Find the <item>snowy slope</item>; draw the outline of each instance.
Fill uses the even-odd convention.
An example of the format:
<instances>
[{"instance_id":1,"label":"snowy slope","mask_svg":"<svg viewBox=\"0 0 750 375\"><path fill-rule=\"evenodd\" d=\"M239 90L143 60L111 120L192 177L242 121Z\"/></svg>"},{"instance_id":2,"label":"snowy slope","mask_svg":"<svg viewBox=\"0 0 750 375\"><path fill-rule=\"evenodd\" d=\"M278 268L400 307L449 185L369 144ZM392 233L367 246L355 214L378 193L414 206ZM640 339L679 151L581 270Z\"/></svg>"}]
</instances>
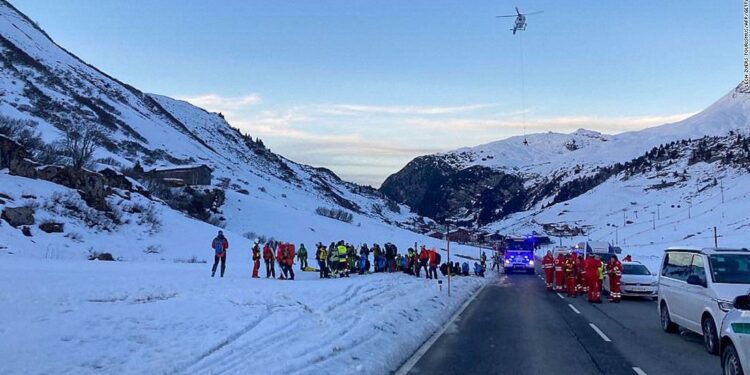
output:
<instances>
[{"instance_id":1,"label":"snowy slope","mask_svg":"<svg viewBox=\"0 0 750 375\"><path fill-rule=\"evenodd\" d=\"M567 246L586 241L605 241L622 247L624 252L645 263L653 270L657 268L663 250L670 246L714 247L714 226L718 235L718 245L725 247L750 247L750 218L746 215L750 210L750 177L748 165L750 160L740 147L729 145L733 137L715 137L715 144L739 156L734 157L737 164L725 162L726 153L716 153L710 160L691 163L687 154L673 159L664 159L659 166L631 175L619 173L587 192L572 199L549 206L516 213L486 227L505 233L528 233L533 230L555 234L554 228L582 228L585 234L571 237L552 237Z\"/></svg>"},{"instance_id":2,"label":"snowy slope","mask_svg":"<svg viewBox=\"0 0 750 375\"><path fill-rule=\"evenodd\" d=\"M551 132L531 134L525 137L529 145L523 145L523 135L474 147L463 148L443 154L438 154L454 160L454 165L463 168L479 165L494 168L525 172L531 175L545 175L577 165L582 165L589 168L621 162L625 162L637 157L656 146L678 140L724 135L733 130L747 132L750 118L750 96L735 89L704 110L682 121L631 132L609 135L583 129L569 134L564 134ZM568 148L573 142L577 147L573 150Z\"/></svg>"},{"instance_id":3,"label":"snowy slope","mask_svg":"<svg viewBox=\"0 0 750 375\"><path fill-rule=\"evenodd\" d=\"M514 137L478 146L416 158L382 184L381 190L395 200L410 205L420 214L439 219L452 218L469 225L484 226L492 222L505 219L509 213L534 210L574 197L610 177L602 174L602 170L615 169L652 151L656 147L678 141L699 139L708 136L725 136L730 133L747 134L750 129L750 95L735 89L701 112L681 121L642 130L612 135L607 135L582 129L570 134L544 133L532 134L525 137ZM438 188L439 194L417 194L413 193ZM454 202L447 205L435 200L436 196L441 199ZM420 175L414 172L427 169L431 172Z\"/></svg>"},{"instance_id":4,"label":"snowy slope","mask_svg":"<svg viewBox=\"0 0 750 375\"><path fill-rule=\"evenodd\" d=\"M283 217L286 210L312 212L318 207L346 209L364 218L411 227L423 220L410 212L408 207L395 205L376 190L345 182L329 171L298 164L273 153L229 125L219 114L211 113L185 102L158 95L146 94L107 75L87 64L57 45L29 19L4 1L0 2L0 61L4 68L0 74L0 114L13 118L29 119L39 123L37 128L48 142L60 139L62 129L73 123L86 122L100 124L111 132L108 143L94 155L100 160L99 167L127 168L139 160L146 169L191 164L205 164L213 169L213 183L234 190L251 191L250 195L236 196L235 201L247 207L264 206L274 207L276 216ZM308 226L328 218L310 218ZM252 223L243 217L241 225L246 227ZM226 217L231 226L233 217ZM257 221L268 222L264 217Z\"/></svg>"}]
</instances>

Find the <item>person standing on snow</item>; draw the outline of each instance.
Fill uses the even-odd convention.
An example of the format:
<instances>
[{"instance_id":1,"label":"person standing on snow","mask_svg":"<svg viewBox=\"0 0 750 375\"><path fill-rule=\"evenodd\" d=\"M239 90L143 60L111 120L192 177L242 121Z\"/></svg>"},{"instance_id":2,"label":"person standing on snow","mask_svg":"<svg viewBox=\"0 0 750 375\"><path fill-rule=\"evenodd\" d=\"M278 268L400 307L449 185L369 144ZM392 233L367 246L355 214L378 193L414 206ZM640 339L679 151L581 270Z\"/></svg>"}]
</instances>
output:
<instances>
[{"instance_id":1,"label":"person standing on snow","mask_svg":"<svg viewBox=\"0 0 750 375\"><path fill-rule=\"evenodd\" d=\"M272 248L270 242L268 242L264 245L263 252L263 258L266 268L266 278L272 277L276 279L275 272L275 262L274 253Z\"/></svg>"},{"instance_id":2,"label":"person standing on snow","mask_svg":"<svg viewBox=\"0 0 750 375\"><path fill-rule=\"evenodd\" d=\"M427 266L427 265L429 258L429 253L424 244L421 248L419 255L419 265L416 272L416 277L420 277L420 270L423 269L427 275L426 275L428 279L429 277L429 272Z\"/></svg>"},{"instance_id":3,"label":"person standing on snow","mask_svg":"<svg viewBox=\"0 0 750 375\"><path fill-rule=\"evenodd\" d=\"M293 266L295 257L294 244L279 244L279 251L281 255L279 262L282 268L283 276L282 278L286 278L290 280L294 280L294 275Z\"/></svg>"},{"instance_id":4,"label":"person standing on snow","mask_svg":"<svg viewBox=\"0 0 750 375\"><path fill-rule=\"evenodd\" d=\"M252 248L252 259L254 264L253 267L252 278L258 278L259 268L260 267L261 251L259 245L259 241L260 240L256 239Z\"/></svg>"},{"instance_id":5,"label":"person standing on snow","mask_svg":"<svg viewBox=\"0 0 750 375\"><path fill-rule=\"evenodd\" d=\"M615 254L613 256L608 263L607 268L607 272L609 276L610 290L609 302L619 303L621 299L620 285L620 281L622 274L622 265Z\"/></svg>"},{"instance_id":6,"label":"person standing on snow","mask_svg":"<svg viewBox=\"0 0 750 375\"><path fill-rule=\"evenodd\" d=\"M427 279L438 279L437 267L440 261L440 256L434 248L428 251L429 256L428 258L429 268L428 275Z\"/></svg>"},{"instance_id":7,"label":"person standing on snow","mask_svg":"<svg viewBox=\"0 0 750 375\"><path fill-rule=\"evenodd\" d=\"M212 272L211 276L214 277L218 265L221 261L221 267L220 276L223 277L224 275L226 263L226 252L229 246L228 241L224 236L223 231L219 230L217 235L212 241L212 248L214 251L215 257L214 263L212 267Z\"/></svg>"},{"instance_id":8,"label":"person standing on snow","mask_svg":"<svg viewBox=\"0 0 750 375\"><path fill-rule=\"evenodd\" d=\"M349 277L348 264L347 253L348 255L348 250L344 242L345 241L340 241L337 247L338 257L338 262L339 260L338 267L340 274L341 272L341 277Z\"/></svg>"},{"instance_id":9,"label":"person standing on snow","mask_svg":"<svg viewBox=\"0 0 750 375\"><path fill-rule=\"evenodd\" d=\"M552 291L553 289L554 273L555 261L551 251L547 251L546 255L543 257L542 264L542 268L545 274L545 280L547 291Z\"/></svg>"},{"instance_id":10,"label":"person standing on snow","mask_svg":"<svg viewBox=\"0 0 750 375\"><path fill-rule=\"evenodd\" d=\"M326 264L328 255L326 248L322 243L318 243L317 247L316 256L317 261L319 266L320 278L329 278L329 273L328 268Z\"/></svg>"},{"instance_id":11,"label":"person standing on snow","mask_svg":"<svg viewBox=\"0 0 750 375\"><path fill-rule=\"evenodd\" d=\"M565 259L562 253L558 253L557 257L554 262L555 280L555 289L557 292L561 292L564 290L565 278L564 267Z\"/></svg>"},{"instance_id":12,"label":"person standing on snow","mask_svg":"<svg viewBox=\"0 0 750 375\"><path fill-rule=\"evenodd\" d=\"M307 250L304 245L305 244L300 244L300 246L299 250L297 254L297 258L300 263L300 270L304 271L308 266L308 257Z\"/></svg>"}]
</instances>

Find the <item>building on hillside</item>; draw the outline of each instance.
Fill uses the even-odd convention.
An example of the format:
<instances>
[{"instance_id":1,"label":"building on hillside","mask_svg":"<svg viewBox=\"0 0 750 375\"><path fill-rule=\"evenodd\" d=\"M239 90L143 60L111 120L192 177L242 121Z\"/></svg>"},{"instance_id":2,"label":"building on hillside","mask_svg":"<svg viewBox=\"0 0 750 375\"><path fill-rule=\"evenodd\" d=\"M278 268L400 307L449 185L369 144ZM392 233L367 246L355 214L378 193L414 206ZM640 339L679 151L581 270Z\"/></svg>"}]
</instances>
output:
<instances>
[{"instance_id":1,"label":"building on hillside","mask_svg":"<svg viewBox=\"0 0 750 375\"><path fill-rule=\"evenodd\" d=\"M452 242L466 243L470 243L472 240L473 233L465 228L460 228L456 230L449 233L449 237Z\"/></svg>"},{"instance_id":2,"label":"building on hillside","mask_svg":"<svg viewBox=\"0 0 750 375\"><path fill-rule=\"evenodd\" d=\"M444 239L444 235L442 232L434 231L427 234L428 236L437 239L442 240Z\"/></svg>"},{"instance_id":3,"label":"building on hillside","mask_svg":"<svg viewBox=\"0 0 750 375\"><path fill-rule=\"evenodd\" d=\"M145 173L145 177L153 179L168 181L180 180L187 185L210 185L212 178L212 168L202 164L200 165L183 166L167 168L157 168Z\"/></svg>"}]
</instances>

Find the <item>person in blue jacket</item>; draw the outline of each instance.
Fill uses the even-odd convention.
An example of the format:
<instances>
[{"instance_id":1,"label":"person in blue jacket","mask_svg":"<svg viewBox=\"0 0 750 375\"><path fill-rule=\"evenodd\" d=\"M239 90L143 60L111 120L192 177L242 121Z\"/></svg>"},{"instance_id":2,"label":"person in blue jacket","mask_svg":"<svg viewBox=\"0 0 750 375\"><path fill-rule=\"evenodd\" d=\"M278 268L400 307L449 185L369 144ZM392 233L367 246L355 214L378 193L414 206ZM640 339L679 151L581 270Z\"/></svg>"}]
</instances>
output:
<instances>
[{"instance_id":1,"label":"person in blue jacket","mask_svg":"<svg viewBox=\"0 0 750 375\"><path fill-rule=\"evenodd\" d=\"M469 276L470 268L468 262L463 262L462 267L462 272L463 276Z\"/></svg>"},{"instance_id":2,"label":"person in blue jacket","mask_svg":"<svg viewBox=\"0 0 750 375\"><path fill-rule=\"evenodd\" d=\"M482 277L484 277L484 267L483 267L477 262L475 262L474 265L474 269L475 275Z\"/></svg>"}]
</instances>

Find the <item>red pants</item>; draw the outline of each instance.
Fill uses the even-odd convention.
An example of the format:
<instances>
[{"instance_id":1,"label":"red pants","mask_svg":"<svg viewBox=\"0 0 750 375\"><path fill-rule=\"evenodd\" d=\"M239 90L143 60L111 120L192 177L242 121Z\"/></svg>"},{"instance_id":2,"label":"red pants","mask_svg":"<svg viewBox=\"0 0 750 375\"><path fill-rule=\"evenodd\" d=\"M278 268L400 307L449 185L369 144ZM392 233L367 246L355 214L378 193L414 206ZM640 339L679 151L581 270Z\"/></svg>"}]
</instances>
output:
<instances>
[{"instance_id":1,"label":"red pants","mask_svg":"<svg viewBox=\"0 0 750 375\"><path fill-rule=\"evenodd\" d=\"M545 274L545 278L546 286L548 291L552 291L553 289L554 275L554 271L552 268L548 268L544 270Z\"/></svg>"},{"instance_id":2,"label":"red pants","mask_svg":"<svg viewBox=\"0 0 750 375\"><path fill-rule=\"evenodd\" d=\"M260 265L260 261L255 259L254 264L252 275L253 278L257 278L259 277L258 274Z\"/></svg>"},{"instance_id":3,"label":"red pants","mask_svg":"<svg viewBox=\"0 0 750 375\"><path fill-rule=\"evenodd\" d=\"M558 291L562 291L564 290L565 280L565 275L563 271L555 271L555 282L556 288L554 288Z\"/></svg>"},{"instance_id":4,"label":"red pants","mask_svg":"<svg viewBox=\"0 0 750 375\"><path fill-rule=\"evenodd\" d=\"M588 302L601 302L601 283L597 275L593 275L593 277L588 277L587 282L589 290L588 291Z\"/></svg>"},{"instance_id":5,"label":"red pants","mask_svg":"<svg viewBox=\"0 0 750 375\"><path fill-rule=\"evenodd\" d=\"M569 297L574 297L577 295L576 290L576 277L571 275L570 274L567 278L567 286L566 284L567 289L567 293Z\"/></svg>"},{"instance_id":6,"label":"red pants","mask_svg":"<svg viewBox=\"0 0 750 375\"><path fill-rule=\"evenodd\" d=\"M620 276L610 276L609 280L610 284L609 286L610 288L610 297L609 299L613 301L618 301L621 299L620 282Z\"/></svg>"},{"instance_id":7,"label":"red pants","mask_svg":"<svg viewBox=\"0 0 750 375\"><path fill-rule=\"evenodd\" d=\"M578 294L585 294L589 292L588 288L586 286L586 274L584 273L580 273L578 274L578 278L576 281L576 289L578 290Z\"/></svg>"}]
</instances>

